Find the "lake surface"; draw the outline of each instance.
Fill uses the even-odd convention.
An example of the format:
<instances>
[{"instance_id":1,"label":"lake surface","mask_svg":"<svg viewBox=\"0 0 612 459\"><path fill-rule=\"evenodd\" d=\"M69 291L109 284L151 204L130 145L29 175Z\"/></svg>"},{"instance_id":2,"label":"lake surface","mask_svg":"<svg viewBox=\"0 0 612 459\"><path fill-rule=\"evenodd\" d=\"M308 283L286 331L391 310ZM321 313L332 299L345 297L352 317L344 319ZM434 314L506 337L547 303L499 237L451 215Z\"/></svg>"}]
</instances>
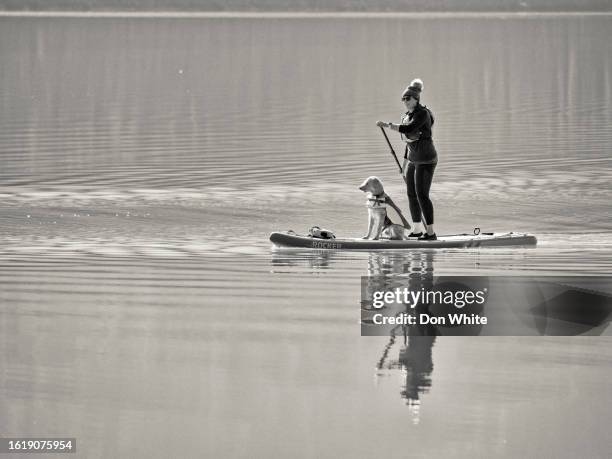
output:
<instances>
[{"instance_id":1,"label":"lake surface","mask_svg":"<svg viewBox=\"0 0 612 459\"><path fill-rule=\"evenodd\" d=\"M609 457L612 347L609 326L600 337L442 337L409 341L359 336L360 277L380 274L399 275L611 275L612 93L612 16L486 16L389 18L294 17L274 18L0 18L0 429L4 436L76 437L82 457L359 457L490 456ZM357 253L271 250L268 233L290 228L302 233L315 223L346 236L362 236L367 228L363 194L356 188L367 175L378 175L395 201L408 211L401 180L375 120L399 120L402 89L416 76L426 82L422 100L435 114L434 138L440 157L432 189L438 233L526 230L538 236L537 248Z\"/></svg>"}]
</instances>

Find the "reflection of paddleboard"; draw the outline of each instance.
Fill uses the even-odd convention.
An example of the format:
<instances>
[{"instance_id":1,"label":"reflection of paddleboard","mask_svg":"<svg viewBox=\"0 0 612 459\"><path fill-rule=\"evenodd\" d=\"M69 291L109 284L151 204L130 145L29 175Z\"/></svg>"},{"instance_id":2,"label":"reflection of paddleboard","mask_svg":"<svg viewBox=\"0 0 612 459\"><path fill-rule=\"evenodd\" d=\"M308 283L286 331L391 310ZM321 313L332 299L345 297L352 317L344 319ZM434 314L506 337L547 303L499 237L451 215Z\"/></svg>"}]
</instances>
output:
<instances>
[{"instance_id":1,"label":"reflection of paddleboard","mask_svg":"<svg viewBox=\"0 0 612 459\"><path fill-rule=\"evenodd\" d=\"M537 240L535 236L525 233L482 233L477 235L469 234L463 234L439 236L436 241L424 241L416 239L404 240L367 240L356 238L320 239L308 236L298 235L292 232L275 232L270 235L270 241L279 246L342 250L377 250L422 248L464 248L498 246L536 246Z\"/></svg>"}]
</instances>

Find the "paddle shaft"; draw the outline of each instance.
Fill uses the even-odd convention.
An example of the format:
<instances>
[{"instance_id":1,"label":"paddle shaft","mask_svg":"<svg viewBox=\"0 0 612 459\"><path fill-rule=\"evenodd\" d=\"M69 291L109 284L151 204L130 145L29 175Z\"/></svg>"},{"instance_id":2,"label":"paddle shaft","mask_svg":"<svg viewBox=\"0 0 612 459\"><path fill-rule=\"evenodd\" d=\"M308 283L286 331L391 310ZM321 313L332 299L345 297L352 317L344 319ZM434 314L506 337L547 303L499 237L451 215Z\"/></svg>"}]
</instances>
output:
<instances>
[{"instance_id":1,"label":"paddle shaft","mask_svg":"<svg viewBox=\"0 0 612 459\"><path fill-rule=\"evenodd\" d=\"M401 164L400 164L396 154L385 131L383 127L381 126L380 128L387 143L390 149L392 156L393 156L402 176L405 181L405 178L403 174L403 170Z\"/></svg>"}]
</instances>

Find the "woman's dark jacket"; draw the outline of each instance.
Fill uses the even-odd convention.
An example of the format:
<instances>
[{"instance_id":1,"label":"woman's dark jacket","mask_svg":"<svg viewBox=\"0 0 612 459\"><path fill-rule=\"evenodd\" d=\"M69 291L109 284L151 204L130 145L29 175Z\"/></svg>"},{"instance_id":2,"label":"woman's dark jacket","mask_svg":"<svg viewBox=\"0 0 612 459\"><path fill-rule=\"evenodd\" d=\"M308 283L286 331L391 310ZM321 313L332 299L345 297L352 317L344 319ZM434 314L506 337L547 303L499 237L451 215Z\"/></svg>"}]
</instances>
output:
<instances>
[{"instance_id":1,"label":"woman's dark jacket","mask_svg":"<svg viewBox=\"0 0 612 459\"><path fill-rule=\"evenodd\" d=\"M405 155L411 162L418 164L433 164L437 163L437 153L432 140L432 126L434 123L434 118L431 112L427 107L418 104L411 113L406 113L402 119L402 123L399 127L399 131L406 139L415 140L407 143Z\"/></svg>"}]
</instances>

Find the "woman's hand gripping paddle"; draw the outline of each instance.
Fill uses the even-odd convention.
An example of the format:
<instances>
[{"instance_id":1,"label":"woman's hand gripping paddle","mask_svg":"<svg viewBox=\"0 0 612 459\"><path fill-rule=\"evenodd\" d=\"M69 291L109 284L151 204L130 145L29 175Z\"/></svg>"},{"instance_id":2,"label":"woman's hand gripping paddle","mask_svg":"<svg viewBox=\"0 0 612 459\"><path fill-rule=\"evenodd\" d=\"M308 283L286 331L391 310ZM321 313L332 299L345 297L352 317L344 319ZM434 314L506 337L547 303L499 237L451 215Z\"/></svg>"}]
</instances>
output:
<instances>
[{"instance_id":1,"label":"woman's hand gripping paddle","mask_svg":"<svg viewBox=\"0 0 612 459\"><path fill-rule=\"evenodd\" d=\"M387 143L390 149L391 153L394 158L397 165L404 181L406 182L406 178L404 175L402 167L390 142L387 135L382 126L380 126L380 128Z\"/></svg>"}]
</instances>

